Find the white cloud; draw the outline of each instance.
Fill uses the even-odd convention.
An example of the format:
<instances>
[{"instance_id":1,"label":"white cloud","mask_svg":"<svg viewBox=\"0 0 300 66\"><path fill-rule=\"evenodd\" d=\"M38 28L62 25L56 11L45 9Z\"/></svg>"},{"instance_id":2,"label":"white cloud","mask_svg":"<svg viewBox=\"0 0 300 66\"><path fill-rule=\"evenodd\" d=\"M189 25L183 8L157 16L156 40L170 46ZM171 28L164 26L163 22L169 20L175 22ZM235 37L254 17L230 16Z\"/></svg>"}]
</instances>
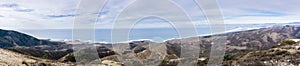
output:
<instances>
[{"instance_id":1,"label":"white cloud","mask_svg":"<svg viewBox=\"0 0 300 66\"><path fill-rule=\"evenodd\" d=\"M63 15L74 14L75 12L76 6L79 2L79 0L78 1L74 0L42 0L44 1L38 0L4 0L6 1L1 1L0 6L0 15L4 16L5 17L0 17L0 28L13 29L43 29L62 28L69 28L73 25L72 24L73 17L55 18L50 18L49 15ZM1 6L2 4L2 8Z\"/></svg>"},{"instance_id":2,"label":"white cloud","mask_svg":"<svg viewBox=\"0 0 300 66\"><path fill-rule=\"evenodd\" d=\"M73 21L75 16L80 16L80 14L75 14L76 9L80 2L80 0L2 0L0 3L0 29L60 29L71 29L73 25ZM300 5L298 0L288 0L284 1L280 0L274 0L270 1L264 0L240 0L236 1L226 0L218 0L223 14L225 19L225 22L230 24L241 23L272 23L295 22L300 22L299 14L300 10L298 7ZM112 25L114 20L121 11L136 0L108 0L108 1L102 11L98 22L96 23L98 28L110 28ZM182 8L183 8L191 19L194 24L206 24L204 16L199 8L196 3L192 0L172 0ZM149 28L166 27L169 25L165 23L143 23L137 28ZM158 10L151 13L157 13L171 17L177 17L179 18L183 16L176 16L174 12L168 11L160 11ZM182 19L175 19L179 22L182 22L182 24L186 23L186 20ZM136 8L136 12L147 9L148 8ZM132 17L137 15L132 15L127 17L129 18ZM157 3L158 6L163 5ZM127 20L126 17L122 19ZM205 5L210 5L209 3Z\"/></svg>"},{"instance_id":3,"label":"white cloud","mask_svg":"<svg viewBox=\"0 0 300 66\"><path fill-rule=\"evenodd\" d=\"M300 16L299 11L300 13L300 9L298 7L300 4L298 4L300 1L298 0L284 0L286 1L278 0L274 0L270 1L266 0L239 0L235 1L223 0L219 0L220 4L221 7L225 18L230 18L225 20L226 23L278 23L295 22L299 22L300 20L298 17Z\"/></svg>"}]
</instances>

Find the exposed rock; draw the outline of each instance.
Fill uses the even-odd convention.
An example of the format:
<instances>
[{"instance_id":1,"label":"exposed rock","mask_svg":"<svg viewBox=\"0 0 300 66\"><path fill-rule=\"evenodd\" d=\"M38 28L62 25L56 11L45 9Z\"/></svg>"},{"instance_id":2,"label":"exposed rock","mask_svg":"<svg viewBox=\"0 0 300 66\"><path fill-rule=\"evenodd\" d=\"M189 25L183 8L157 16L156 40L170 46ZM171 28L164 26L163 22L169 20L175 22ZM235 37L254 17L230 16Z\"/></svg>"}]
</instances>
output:
<instances>
[{"instance_id":1,"label":"exposed rock","mask_svg":"<svg viewBox=\"0 0 300 66\"><path fill-rule=\"evenodd\" d=\"M108 66L123 66L123 64L119 62L108 60L103 60L101 63Z\"/></svg>"}]
</instances>

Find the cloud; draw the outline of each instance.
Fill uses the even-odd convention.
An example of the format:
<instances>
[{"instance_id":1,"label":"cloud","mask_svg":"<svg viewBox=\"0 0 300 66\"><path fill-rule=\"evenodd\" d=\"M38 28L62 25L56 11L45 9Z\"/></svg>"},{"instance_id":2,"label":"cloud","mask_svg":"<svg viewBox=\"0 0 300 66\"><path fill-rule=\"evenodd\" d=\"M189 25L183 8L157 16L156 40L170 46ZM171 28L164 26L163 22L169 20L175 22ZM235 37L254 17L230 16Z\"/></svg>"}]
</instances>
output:
<instances>
[{"instance_id":1,"label":"cloud","mask_svg":"<svg viewBox=\"0 0 300 66\"><path fill-rule=\"evenodd\" d=\"M71 29L73 26L74 17L88 17L90 16L80 14L76 14L76 10L79 4L80 4L80 0L12 0L14 1L9 0L5 0L0 2L0 28L21 29ZM235 1L227 0L218 0L224 18L226 23L230 24L253 23L275 23L296 22L300 22L300 13L299 15L300 10L298 6L300 7L299 0L289 0L285 1L279 0L274 0L270 1L266 0L239 0ZM102 11L103 12L96 12L90 14L100 14L97 21L96 26L98 28L111 28L113 23L115 19L128 5L132 4L135 0L108 0L108 1ZM178 6L183 9L190 18L194 24L207 24L205 16L201 11L202 11L194 1L195 0L171 0ZM146 21L142 21L137 28L155 28L159 27L163 28L168 27L169 24L166 23L166 21L160 21L156 19L147 19ZM161 10L152 11L150 12L162 15L173 18L178 18L175 20L183 24L187 23L186 19L182 19L183 16L178 16L176 12L171 11L167 9L163 11ZM148 8L136 8L135 11L129 12L133 14L147 9ZM130 15L121 19L125 20L129 20L133 17L140 15L136 14L134 15ZM163 7L164 4L156 3L153 5ZM86 20L87 21L92 22L96 20L94 19ZM217 9L211 9L206 11L213 11ZM145 2L144 5L150 4ZM94 24L93 22L88 24ZM207 5L212 5L210 4L204 4Z\"/></svg>"},{"instance_id":2,"label":"cloud","mask_svg":"<svg viewBox=\"0 0 300 66\"><path fill-rule=\"evenodd\" d=\"M69 17L73 17L77 15L73 14L67 14L63 15L61 14L59 15L47 15L48 17L52 18L56 18Z\"/></svg>"},{"instance_id":3,"label":"cloud","mask_svg":"<svg viewBox=\"0 0 300 66\"><path fill-rule=\"evenodd\" d=\"M8 4L1 4L0 7L4 7L11 8L18 7L18 4L12 4L6 3Z\"/></svg>"},{"instance_id":4,"label":"cloud","mask_svg":"<svg viewBox=\"0 0 300 66\"><path fill-rule=\"evenodd\" d=\"M9 3L5 3L7 4L0 4L0 7L6 8L10 8L15 11L20 12L31 12L35 10L33 9L23 8L19 6L19 5L15 3L11 4Z\"/></svg>"},{"instance_id":5,"label":"cloud","mask_svg":"<svg viewBox=\"0 0 300 66\"><path fill-rule=\"evenodd\" d=\"M219 3L225 18L226 23L271 23L269 22L276 23L283 23L293 21L300 21L299 18L294 18L300 16L300 14L298 14L300 10L297 6L300 6L300 4L298 4L299 0L286 0L288 1L276 0L269 1L263 0L243 0L233 1L223 0L219 0Z\"/></svg>"},{"instance_id":6,"label":"cloud","mask_svg":"<svg viewBox=\"0 0 300 66\"><path fill-rule=\"evenodd\" d=\"M79 2L79 0L54 0L42 0L44 1L38 0L30 0L26 1L22 0L16 0L10 1L6 0L0 2L0 14L6 17L1 17L0 20L0 30L1 28L10 29L71 29L72 27L73 18L74 18L72 14L75 14L76 10L76 7ZM53 19L56 18L58 19Z\"/></svg>"},{"instance_id":7,"label":"cloud","mask_svg":"<svg viewBox=\"0 0 300 66\"><path fill-rule=\"evenodd\" d=\"M35 10L31 9L15 9L15 11L20 12L31 12Z\"/></svg>"},{"instance_id":8,"label":"cloud","mask_svg":"<svg viewBox=\"0 0 300 66\"><path fill-rule=\"evenodd\" d=\"M287 14L278 12L267 11L263 10L249 9L243 9L251 12L254 12L252 13L243 13L241 14L228 16L223 19L227 20L234 19L244 17L250 17L248 16L257 17L278 17L287 16Z\"/></svg>"}]
</instances>

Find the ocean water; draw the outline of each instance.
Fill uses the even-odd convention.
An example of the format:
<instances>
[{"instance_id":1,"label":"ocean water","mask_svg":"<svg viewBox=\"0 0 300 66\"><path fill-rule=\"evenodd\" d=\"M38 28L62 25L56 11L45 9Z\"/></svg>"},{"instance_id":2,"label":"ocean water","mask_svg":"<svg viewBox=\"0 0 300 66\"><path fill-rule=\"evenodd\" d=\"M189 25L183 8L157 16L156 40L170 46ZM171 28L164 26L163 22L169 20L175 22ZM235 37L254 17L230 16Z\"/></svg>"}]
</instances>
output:
<instances>
[{"instance_id":1,"label":"ocean water","mask_svg":"<svg viewBox=\"0 0 300 66\"><path fill-rule=\"evenodd\" d=\"M134 40L148 39L150 40L159 38L161 40L166 40L176 38L180 38L175 29L173 28L143 28L137 29L133 28L129 34L129 40L127 41ZM72 29L46 29L44 30L19 30L20 32L36 37L40 39L46 39L57 40L65 40L69 41L72 40ZM237 24L229 24L224 27L227 27L223 29L227 30L224 32L232 32L248 30L255 29L264 28L269 26L270 25L256 24L243 24L245 25ZM111 29L96 29L95 32L95 42L106 42L110 43L111 41ZM211 34L211 31L209 26L205 25L201 26L197 26L196 31L197 29L197 35L194 36L205 35ZM84 41L86 40L81 40ZM193 36L192 34L191 36ZM158 42L160 42L159 40Z\"/></svg>"}]
</instances>

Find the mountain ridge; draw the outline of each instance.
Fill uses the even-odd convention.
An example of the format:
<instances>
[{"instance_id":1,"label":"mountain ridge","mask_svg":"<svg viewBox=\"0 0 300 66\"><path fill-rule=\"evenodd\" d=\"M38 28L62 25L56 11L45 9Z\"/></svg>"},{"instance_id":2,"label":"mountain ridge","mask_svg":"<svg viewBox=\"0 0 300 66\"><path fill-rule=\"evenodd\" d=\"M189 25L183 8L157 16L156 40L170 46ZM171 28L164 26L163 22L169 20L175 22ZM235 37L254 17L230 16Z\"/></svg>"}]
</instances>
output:
<instances>
[{"instance_id":1,"label":"mountain ridge","mask_svg":"<svg viewBox=\"0 0 300 66\"><path fill-rule=\"evenodd\" d=\"M245 53L257 50L261 50L270 49L274 46L278 45L281 41L289 39L296 39L300 38L300 26L293 26L287 25L285 26L274 26L274 27L258 29L245 31L233 32L223 34L219 34L206 36L201 36L186 38L168 40L164 42L157 44L165 44L167 51L167 55L164 62L172 65L176 64L179 60L181 48L181 44L193 44L200 47L200 54L199 58L203 59L205 60L199 63L201 64L206 64L207 60L204 59L204 58L208 59L211 47L211 42L221 36L227 36L226 43L227 47L226 48L226 54L234 54ZM63 62L74 62L74 56L71 54L77 52L72 51L72 44L67 44L73 42L56 42L45 40L41 40L28 35L13 31L0 30L0 35L1 33L0 40L0 45L4 45L0 48L3 48L23 54L37 57L47 59L51 59L56 58L53 60L60 60ZM147 57L150 52L149 51L148 45L156 42L150 41L134 41L127 43L117 43L120 44L128 44L131 50L127 53L131 56L137 56L143 58ZM112 48L112 44L100 43L91 43L95 44L100 58L104 58L108 60L111 59L117 59L113 56L120 54L113 49ZM50 58L44 58L44 56L36 53L32 53L31 50L34 50L45 55ZM76 46L77 45L86 44L86 42L77 42ZM28 39L30 41L24 41ZM52 55L46 55L50 53ZM64 59L67 57L69 59ZM119 60L114 60L117 61Z\"/></svg>"},{"instance_id":2,"label":"mountain ridge","mask_svg":"<svg viewBox=\"0 0 300 66\"><path fill-rule=\"evenodd\" d=\"M58 45L62 43L57 42L53 42L46 40L41 40L29 35L15 31L11 30L4 30L0 29L0 47L3 48L7 47L20 46L30 46L45 45Z\"/></svg>"}]
</instances>

